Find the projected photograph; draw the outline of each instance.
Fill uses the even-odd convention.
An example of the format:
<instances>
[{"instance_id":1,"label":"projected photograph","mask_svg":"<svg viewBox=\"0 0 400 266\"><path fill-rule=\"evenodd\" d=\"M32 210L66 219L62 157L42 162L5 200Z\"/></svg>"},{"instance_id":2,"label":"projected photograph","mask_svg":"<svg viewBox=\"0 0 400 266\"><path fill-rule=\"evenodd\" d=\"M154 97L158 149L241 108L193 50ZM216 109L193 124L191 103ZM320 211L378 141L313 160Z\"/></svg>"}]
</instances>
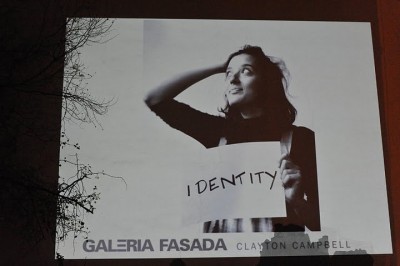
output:
<instances>
[{"instance_id":1,"label":"projected photograph","mask_svg":"<svg viewBox=\"0 0 400 266\"><path fill-rule=\"evenodd\" d=\"M373 50L370 23L327 22L115 19L106 41L81 47L80 58L90 76L85 87L100 102L109 103L108 109L91 124L66 123L63 138L79 140L79 151L67 145L60 152L60 158L68 162L75 160L86 163L99 174L85 180L85 187L94 189L93 213L79 213L83 234L71 234L57 244L57 250L67 259L92 258L167 258L222 257L297 256L347 254L384 254L392 252ZM72 177L77 164L63 163L60 168L60 176Z\"/></svg>"},{"instance_id":2,"label":"projected photograph","mask_svg":"<svg viewBox=\"0 0 400 266\"><path fill-rule=\"evenodd\" d=\"M225 63L193 71L188 71L159 85L146 95L145 102L151 110L169 125L195 139L207 148L245 142L281 142L283 156L278 161L279 170L272 173L265 171L239 172L228 177L217 177L212 172L208 181L201 179L194 183L194 187L187 186L188 197L193 197L193 194L201 195L200 201L210 202L204 206L219 205L214 209L215 215L221 215L225 208L238 211L238 218L228 213L231 219L221 219L205 222L203 229L204 233L239 232L304 231L305 226L314 230L319 230L318 195L316 173L314 133L309 129L292 125L296 116L296 110L287 98L285 87L288 82L283 73L289 75L283 61L265 55L260 47L247 45L229 56ZM224 106L220 108L222 115L216 116L201 112L172 99L195 83L212 75L221 74L225 75ZM274 185L283 187L280 192L288 206L287 211L280 215L286 219L272 219L263 217L244 219L240 218L240 204L235 204L242 197L252 197L244 207L243 212L251 208L258 208L260 213L267 215L275 206L268 206L269 201L278 206L279 199L259 197L255 198L256 191L240 191L237 185L245 187L247 182L252 185L261 185L265 179L271 182L270 186L266 186L258 192L265 195ZM258 156L256 158L244 156L242 151L231 150L224 156L232 158L225 167L229 170L234 165L244 167L243 161L252 160L259 160L261 166L268 157ZM211 201L205 194L212 192L214 194ZM234 186L235 191L230 191L230 186ZM226 193L237 193L226 197ZM220 160L216 156L215 164ZM200 210L204 214L208 210ZM240 160L234 160L240 155ZM275 177L279 180L275 184Z\"/></svg>"}]
</instances>

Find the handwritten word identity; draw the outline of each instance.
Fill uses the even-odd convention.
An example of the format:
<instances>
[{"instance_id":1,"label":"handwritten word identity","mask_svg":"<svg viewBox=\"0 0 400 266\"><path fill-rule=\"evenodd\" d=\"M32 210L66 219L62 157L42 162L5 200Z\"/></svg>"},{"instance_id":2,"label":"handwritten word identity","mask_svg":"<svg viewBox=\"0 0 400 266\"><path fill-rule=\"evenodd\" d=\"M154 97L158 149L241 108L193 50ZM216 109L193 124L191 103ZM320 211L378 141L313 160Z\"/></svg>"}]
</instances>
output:
<instances>
[{"instance_id":1,"label":"handwritten word identity","mask_svg":"<svg viewBox=\"0 0 400 266\"><path fill-rule=\"evenodd\" d=\"M270 191L273 187L277 172L275 170L273 174L267 171L251 172L246 172L244 171L238 174L232 174L230 179L222 177L218 178L216 177L212 178L207 181L203 179L201 179L192 186L187 184L187 196L190 197L192 193L196 194L200 194L204 193L208 191L210 192L216 190L222 190L246 184L251 184L256 185L270 182L269 187Z\"/></svg>"}]
</instances>

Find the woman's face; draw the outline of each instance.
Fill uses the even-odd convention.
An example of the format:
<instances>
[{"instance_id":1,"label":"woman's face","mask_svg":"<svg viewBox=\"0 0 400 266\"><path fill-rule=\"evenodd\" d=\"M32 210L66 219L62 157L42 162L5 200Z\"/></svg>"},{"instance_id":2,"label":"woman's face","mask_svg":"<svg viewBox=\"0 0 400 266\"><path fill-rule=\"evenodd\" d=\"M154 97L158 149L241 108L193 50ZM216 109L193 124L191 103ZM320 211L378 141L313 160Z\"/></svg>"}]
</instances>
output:
<instances>
[{"instance_id":1,"label":"woman's face","mask_svg":"<svg viewBox=\"0 0 400 266\"><path fill-rule=\"evenodd\" d=\"M226 88L225 92L226 98L230 106L237 108L240 112L246 109L253 109L261 106L257 106L261 99L259 97L262 91L265 87L261 74L255 59L253 56L246 54L239 54L231 59L226 71Z\"/></svg>"}]
</instances>

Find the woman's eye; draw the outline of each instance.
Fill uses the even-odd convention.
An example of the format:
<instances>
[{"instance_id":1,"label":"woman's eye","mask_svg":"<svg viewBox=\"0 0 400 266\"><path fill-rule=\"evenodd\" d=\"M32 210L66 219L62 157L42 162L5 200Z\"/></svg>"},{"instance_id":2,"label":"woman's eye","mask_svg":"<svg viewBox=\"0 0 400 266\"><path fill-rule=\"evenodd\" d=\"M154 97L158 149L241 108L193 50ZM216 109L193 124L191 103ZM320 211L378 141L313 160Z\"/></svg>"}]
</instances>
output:
<instances>
[{"instance_id":1,"label":"woman's eye","mask_svg":"<svg viewBox=\"0 0 400 266\"><path fill-rule=\"evenodd\" d=\"M232 74L232 72L231 71L227 71L226 73L226 77L230 77Z\"/></svg>"},{"instance_id":2,"label":"woman's eye","mask_svg":"<svg viewBox=\"0 0 400 266\"><path fill-rule=\"evenodd\" d=\"M251 74L252 73L250 69L246 68L244 68L243 70L242 68L242 73L245 74Z\"/></svg>"}]
</instances>

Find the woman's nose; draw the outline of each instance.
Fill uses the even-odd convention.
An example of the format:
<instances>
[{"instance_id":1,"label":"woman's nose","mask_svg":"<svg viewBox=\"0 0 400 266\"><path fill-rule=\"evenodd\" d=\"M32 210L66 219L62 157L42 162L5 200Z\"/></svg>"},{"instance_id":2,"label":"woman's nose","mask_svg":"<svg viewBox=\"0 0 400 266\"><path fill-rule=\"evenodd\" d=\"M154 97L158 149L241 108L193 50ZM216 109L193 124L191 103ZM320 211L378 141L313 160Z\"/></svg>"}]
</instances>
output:
<instances>
[{"instance_id":1,"label":"woman's nose","mask_svg":"<svg viewBox=\"0 0 400 266\"><path fill-rule=\"evenodd\" d=\"M235 73L231 75L229 82L232 84L237 84L239 81L238 73Z\"/></svg>"}]
</instances>

